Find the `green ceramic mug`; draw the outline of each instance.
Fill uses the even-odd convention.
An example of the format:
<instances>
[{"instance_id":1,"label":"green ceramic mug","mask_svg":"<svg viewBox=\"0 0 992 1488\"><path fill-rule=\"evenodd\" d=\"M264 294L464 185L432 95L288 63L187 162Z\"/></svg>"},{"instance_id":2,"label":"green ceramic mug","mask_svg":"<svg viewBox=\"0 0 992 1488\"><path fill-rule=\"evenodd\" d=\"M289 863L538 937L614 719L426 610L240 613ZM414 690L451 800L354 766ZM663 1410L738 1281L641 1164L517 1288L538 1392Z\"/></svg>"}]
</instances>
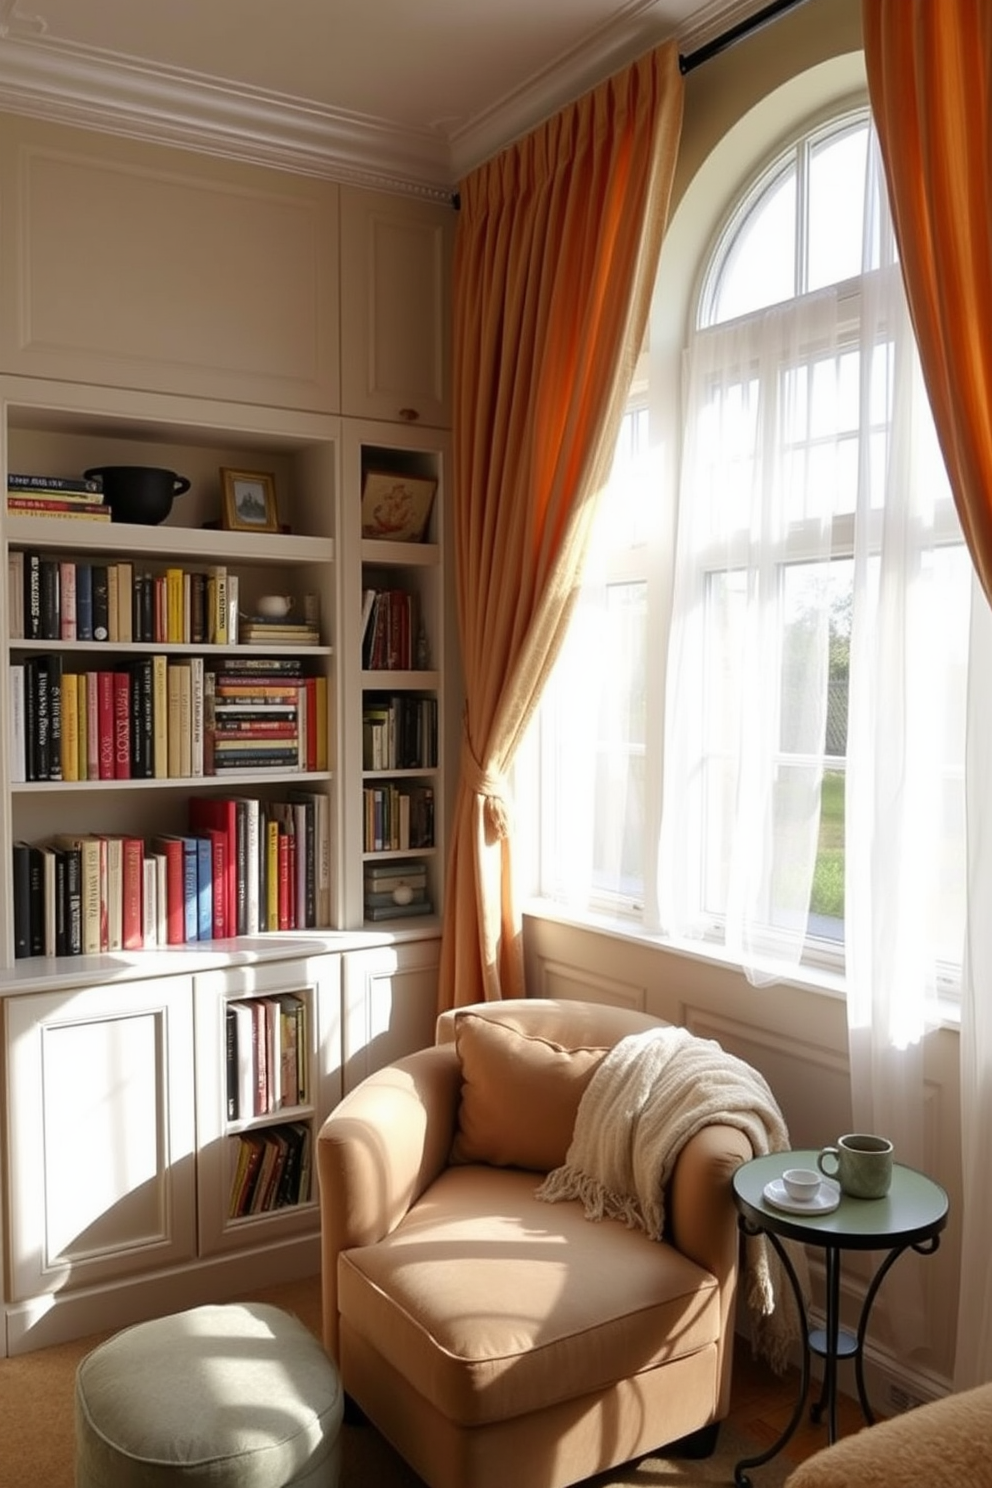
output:
<instances>
[{"instance_id":1,"label":"green ceramic mug","mask_svg":"<svg viewBox=\"0 0 992 1488\"><path fill-rule=\"evenodd\" d=\"M874 1199L886 1196L891 1185L893 1145L888 1139L870 1134L847 1134L837 1139L836 1145L824 1147L817 1157L818 1168L827 1176L838 1180L843 1193L854 1198Z\"/></svg>"}]
</instances>

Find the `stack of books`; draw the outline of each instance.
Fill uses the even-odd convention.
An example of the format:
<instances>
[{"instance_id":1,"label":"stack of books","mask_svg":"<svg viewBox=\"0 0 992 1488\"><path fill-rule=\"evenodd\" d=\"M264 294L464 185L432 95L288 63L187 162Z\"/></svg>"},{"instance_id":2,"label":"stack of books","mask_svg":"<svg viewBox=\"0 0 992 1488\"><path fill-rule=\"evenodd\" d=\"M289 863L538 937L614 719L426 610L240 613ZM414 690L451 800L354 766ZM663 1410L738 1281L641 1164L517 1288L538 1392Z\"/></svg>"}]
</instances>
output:
<instances>
[{"instance_id":1,"label":"stack of books","mask_svg":"<svg viewBox=\"0 0 992 1488\"><path fill-rule=\"evenodd\" d=\"M272 619L257 615L247 615L240 619L239 641L249 644L270 646L317 646L320 641L319 627L315 623L304 621L294 622L286 618Z\"/></svg>"},{"instance_id":2,"label":"stack of books","mask_svg":"<svg viewBox=\"0 0 992 1488\"><path fill-rule=\"evenodd\" d=\"M83 519L110 522L112 509L103 500L102 482L98 479L61 477L12 473L7 476L7 509L9 514Z\"/></svg>"},{"instance_id":3,"label":"stack of books","mask_svg":"<svg viewBox=\"0 0 992 1488\"><path fill-rule=\"evenodd\" d=\"M387 863L378 864L366 863L364 877L364 898L365 918L371 922L397 918L432 914L432 906L427 893L426 864L414 861L403 862L394 860Z\"/></svg>"}]
</instances>

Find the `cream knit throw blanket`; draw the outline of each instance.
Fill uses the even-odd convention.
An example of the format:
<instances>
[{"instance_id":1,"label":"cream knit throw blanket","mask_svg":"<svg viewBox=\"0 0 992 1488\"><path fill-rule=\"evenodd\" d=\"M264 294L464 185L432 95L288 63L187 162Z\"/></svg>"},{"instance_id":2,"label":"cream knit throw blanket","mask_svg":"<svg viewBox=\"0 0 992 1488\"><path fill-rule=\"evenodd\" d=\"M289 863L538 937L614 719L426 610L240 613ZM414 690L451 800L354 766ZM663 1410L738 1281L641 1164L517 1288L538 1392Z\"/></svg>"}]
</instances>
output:
<instances>
[{"instance_id":1,"label":"cream knit throw blanket","mask_svg":"<svg viewBox=\"0 0 992 1488\"><path fill-rule=\"evenodd\" d=\"M682 1146L702 1127L719 1122L743 1130L755 1156L790 1149L788 1130L764 1077L743 1061L725 1052L716 1041L697 1038L681 1027L666 1026L625 1037L603 1057L581 1100L565 1164L549 1173L536 1192L546 1202L581 1199L588 1219L616 1218L661 1240L665 1225L664 1194ZM753 1347L778 1371L785 1367L789 1344L800 1335L795 1302L779 1256L763 1235L745 1238L745 1295L752 1322ZM805 1298L809 1296L808 1268L803 1247L785 1242Z\"/></svg>"}]
</instances>

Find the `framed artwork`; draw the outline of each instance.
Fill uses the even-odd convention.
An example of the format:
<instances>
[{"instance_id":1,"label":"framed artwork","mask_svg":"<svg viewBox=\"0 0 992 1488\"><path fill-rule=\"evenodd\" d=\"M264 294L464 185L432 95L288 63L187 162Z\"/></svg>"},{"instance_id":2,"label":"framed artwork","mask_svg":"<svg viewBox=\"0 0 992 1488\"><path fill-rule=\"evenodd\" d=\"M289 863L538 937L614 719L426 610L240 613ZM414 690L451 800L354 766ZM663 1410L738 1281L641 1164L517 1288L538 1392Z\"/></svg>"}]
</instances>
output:
<instances>
[{"instance_id":1,"label":"framed artwork","mask_svg":"<svg viewBox=\"0 0 992 1488\"><path fill-rule=\"evenodd\" d=\"M392 472L369 472L365 476L362 494L362 537L392 541L419 542L423 540L437 485L436 479L406 476Z\"/></svg>"},{"instance_id":2,"label":"framed artwork","mask_svg":"<svg viewBox=\"0 0 992 1488\"><path fill-rule=\"evenodd\" d=\"M274 476L270 473L245 471L221 467L220 471L222 492L222 525L225 530L238 531L275 532L280 530L276 500Z\"/></svg>"}]
</instances>

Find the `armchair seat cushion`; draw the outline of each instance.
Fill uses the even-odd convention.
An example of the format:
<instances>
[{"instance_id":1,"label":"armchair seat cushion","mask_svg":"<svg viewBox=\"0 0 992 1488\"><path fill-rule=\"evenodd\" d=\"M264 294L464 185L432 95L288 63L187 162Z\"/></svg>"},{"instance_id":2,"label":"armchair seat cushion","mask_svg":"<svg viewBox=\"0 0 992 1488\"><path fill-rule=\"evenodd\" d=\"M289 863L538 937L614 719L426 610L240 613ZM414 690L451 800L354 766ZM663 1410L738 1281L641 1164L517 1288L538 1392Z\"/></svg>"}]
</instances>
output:
<instances>
[{"instance_id":1,"label":"armchair seat cushion","mask_svg":"<svg viewBox=\"0 0 992 1488\"><path fill-rule=\"evenodd\" d=\"M718 1279L665 1242L654 1241L614 1220L590 1223L578 1201L549 1205L534 1197L538 1179L533 1172L469 1165L444 1169L398 1226L378 1243L347 1249L338 1258L338 1298L345 1355L349 1333L356 1334L416 1387L442 1415L466 1428L501 1421L606 1388L639 1372L707 1350L718 1351L723 1323ZM714 1401L700 1404L702 1412L715 1408L717 1369L713 1366Z\"/></svg>"}]
</instances>

